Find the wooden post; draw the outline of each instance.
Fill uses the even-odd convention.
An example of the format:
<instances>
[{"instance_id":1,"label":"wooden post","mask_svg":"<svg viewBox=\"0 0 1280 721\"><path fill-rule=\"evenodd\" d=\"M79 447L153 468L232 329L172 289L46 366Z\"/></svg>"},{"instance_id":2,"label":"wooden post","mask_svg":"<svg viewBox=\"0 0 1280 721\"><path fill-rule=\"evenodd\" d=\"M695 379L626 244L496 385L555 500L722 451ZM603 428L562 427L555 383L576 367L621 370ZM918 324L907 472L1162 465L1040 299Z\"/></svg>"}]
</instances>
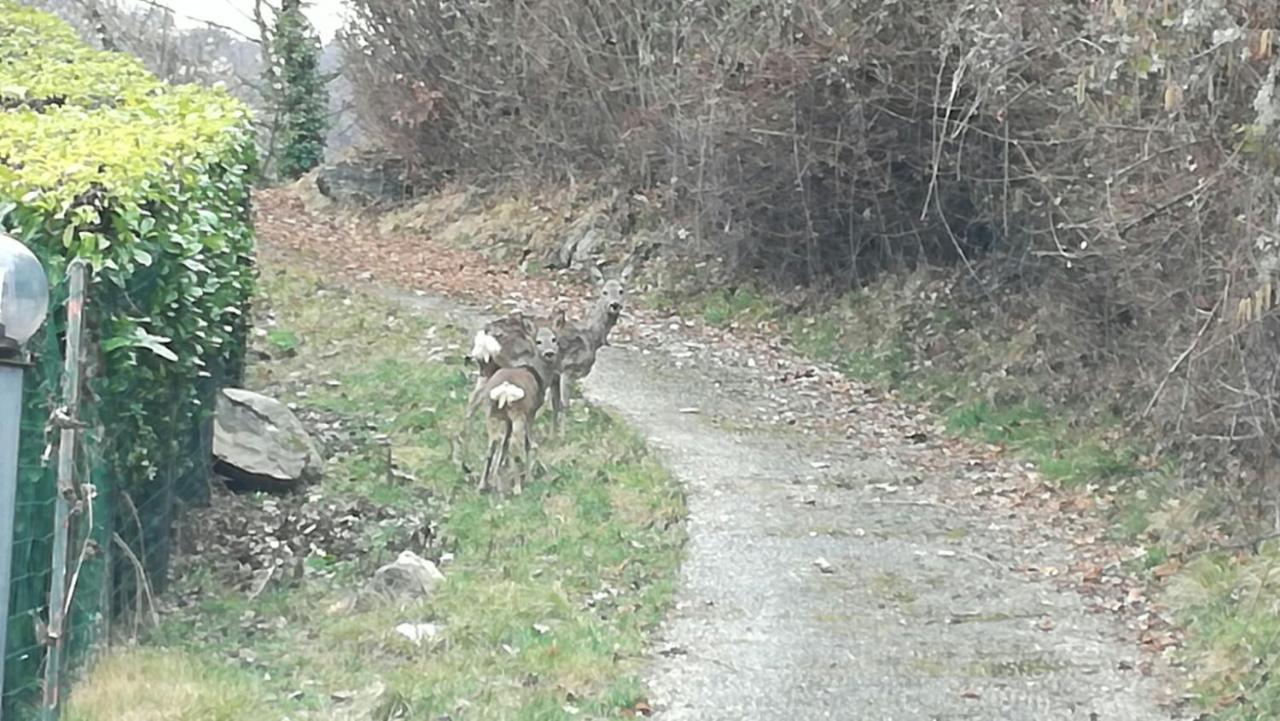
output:
<instances>
[{"instance_id":1,"label":"wooden post","mask_svg":"<svg viewBox=\"0 0 1280 721\"><path fill-rule=\"evenodd\" d=\"M41 717L43 721L56 721L60 714L62 679L62 657L67 613L70 605L67 596L67 568L71 510L78 498L75 475L76 451L78 444L82 342L84 321L83 314L88 267L84 261L75 258L69 266L70 292L67 307L66 340L63 381L63 406L53 421L60 429L56 486L52 567L48 615L48 641Z\"/></svg>"}]
</instances>

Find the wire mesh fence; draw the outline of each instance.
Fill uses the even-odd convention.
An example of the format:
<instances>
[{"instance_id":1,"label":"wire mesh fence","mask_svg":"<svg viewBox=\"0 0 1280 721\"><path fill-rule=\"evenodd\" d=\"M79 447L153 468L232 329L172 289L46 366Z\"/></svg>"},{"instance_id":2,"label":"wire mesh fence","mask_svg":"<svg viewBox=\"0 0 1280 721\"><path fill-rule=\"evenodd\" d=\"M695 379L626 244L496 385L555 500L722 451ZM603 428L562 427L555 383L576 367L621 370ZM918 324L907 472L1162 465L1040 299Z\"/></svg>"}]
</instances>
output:
<instances>
[{"instance_id":1,"label":"wire mesh fence","mask_svg":"<svg viewBox=\"0 0 1280 721\"><path fill-rule=\"evenodd\" d=\"M142 409L127 389L104 390L105 366L96 330L129 303L129 296L148 292L147 279L142 278L120 298L88 290L80 404L76 410L62 407L67 324L68 281L64 280L50 289L51 309L47 323L28 344L33 363L26 369L19 450L12 563L8 584L9 598L1 717L8 721L55 717L69 678L114 635L133 637L155 618L155 596L164 590L170 558L170 534L182 507L207 501L212 460L213 414L219 389L242 381L246 328L237 328L238 343L210 351L202 373ZM59 430L69 424L78 428L71 488L62 487L70 508L67 526L65 566L54 562ZM125 437L112 431L112 416L125 411L153 418L148 438ZM50 597L55 577L67 593L66 617L60 633L50 634ZM136 447L145 442L150 460L137 464Z\"/></svg>"}]
</instances>

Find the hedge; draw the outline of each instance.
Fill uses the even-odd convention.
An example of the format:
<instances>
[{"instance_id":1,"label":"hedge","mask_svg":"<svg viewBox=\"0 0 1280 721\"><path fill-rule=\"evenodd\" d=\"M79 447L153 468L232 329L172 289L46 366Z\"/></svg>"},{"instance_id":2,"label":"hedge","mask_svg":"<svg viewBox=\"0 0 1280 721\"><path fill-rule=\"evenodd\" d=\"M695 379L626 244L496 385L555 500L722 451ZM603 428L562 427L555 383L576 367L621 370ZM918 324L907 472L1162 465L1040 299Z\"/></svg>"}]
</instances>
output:
<instances>
[{"instance_id":1,"label":"hedge","mask_svg":"<svg viewBox=\"0 0 1280 721\"><path fill-rule=\"evenodd\" d=\"M91 348L89 387L83 417L92 423L86 439L88 466L102 493L105 518L96 518L134 545L156 586L164 583L169 523L175 502L202 493L208 468L209 419L218 385L239 380L246 340L246 314L253 287L253 235L250 220L250 188L258 166L248 110L222 90L165 85L133 59L84 47L70 27L55 17L0 0L0 230L21 239L42 259L55 289L54 306L65 302L65 265L76 256L89 260L94 272L87 309ZM42 509L52 499L51 470L39 460L44 440L39 433L58 388L60 307L53 307L45 330L29 344L38 358L27 386L20 491L5 699L33 684L40 653L33 652L30 611L44 615L51 519ZM102 604L113 575L99 568L99 588L78 585L83 619L110 617ZM130 587L137 578L123 562L115 574L116 587ZM110 531L102 531L101 551L110 551Z\"/></svg>"}]
</instances>

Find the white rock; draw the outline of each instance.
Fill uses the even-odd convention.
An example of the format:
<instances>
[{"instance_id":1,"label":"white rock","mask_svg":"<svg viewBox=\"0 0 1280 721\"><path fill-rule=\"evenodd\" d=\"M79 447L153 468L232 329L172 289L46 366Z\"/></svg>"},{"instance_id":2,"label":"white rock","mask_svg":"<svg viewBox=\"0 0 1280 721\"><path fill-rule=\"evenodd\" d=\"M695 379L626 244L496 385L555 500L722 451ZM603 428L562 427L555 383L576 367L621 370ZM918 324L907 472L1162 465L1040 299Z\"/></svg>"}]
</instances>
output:
<instances>
[{"instance_id":1,"label":"white rock","mask_svg":"<svg viewBox=\"0 0 1280 721\"><path fill-rule=\"evenodd\" d=\"M394 631L404 637L416 645L420 645L425 640L430 640L436 638L440 633L441 629L437 624L429 623L401 623L395 627Z\"/></svg>"},{"instance_id":2,"label":"white rock","mask_svg":"<svg viewBox=\"0 0 1280 721\"><path fill-rule=\"evenodd\" d=\"M396 560L379 568L372 579L372 587L375 592L395 596L419 599L428 597L439 583L445 578L433 562L422 558L412 551L405 550L401 552Z\"/></svg>"}]
</instances>

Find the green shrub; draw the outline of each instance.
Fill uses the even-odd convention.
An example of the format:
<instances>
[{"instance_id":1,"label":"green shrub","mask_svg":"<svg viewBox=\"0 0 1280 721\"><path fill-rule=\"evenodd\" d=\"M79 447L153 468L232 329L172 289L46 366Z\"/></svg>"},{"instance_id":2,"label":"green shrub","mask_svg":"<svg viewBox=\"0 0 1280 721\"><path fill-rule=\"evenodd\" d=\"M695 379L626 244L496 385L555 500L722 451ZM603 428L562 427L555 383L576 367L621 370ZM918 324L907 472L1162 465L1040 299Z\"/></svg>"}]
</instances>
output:
<instances>
[{"instance_id":1,"label":"green shrub","mask_svg":"<svg viewBox=\"0 0 1280 721\"><path fill-rule=\"evenodd\" d=\"M65 299L65 269L71 258L85 258L94 269L88 304L89 390L81 416L91 423L85 454L102 499L94 530L100 548L110 548L109 526L136 547L154 584L162 583L173 504L202 492L209 462L209 418L219 383L239 377L245 345L247 307L253 288L250 186L258 165L247 109L221 91L165 85L144 71L135 60L82 47L69 27L51 16L0 0L0 229L27 244L43 261L52 281L55 306ZM54 307L47 325L30 345L37 358L24 411L19 508L9 642L6 691L29 691L42 655L33 644L29 612L43 613L52 522L50 470L41 460L43 424L59 385L61 310ZM99 612L107 568L86 568L77 589L86 632L71 635L81 645ZM116 588L128 589L135 578L131 570L116 577Z\"/></svg>"}]
</instances>

